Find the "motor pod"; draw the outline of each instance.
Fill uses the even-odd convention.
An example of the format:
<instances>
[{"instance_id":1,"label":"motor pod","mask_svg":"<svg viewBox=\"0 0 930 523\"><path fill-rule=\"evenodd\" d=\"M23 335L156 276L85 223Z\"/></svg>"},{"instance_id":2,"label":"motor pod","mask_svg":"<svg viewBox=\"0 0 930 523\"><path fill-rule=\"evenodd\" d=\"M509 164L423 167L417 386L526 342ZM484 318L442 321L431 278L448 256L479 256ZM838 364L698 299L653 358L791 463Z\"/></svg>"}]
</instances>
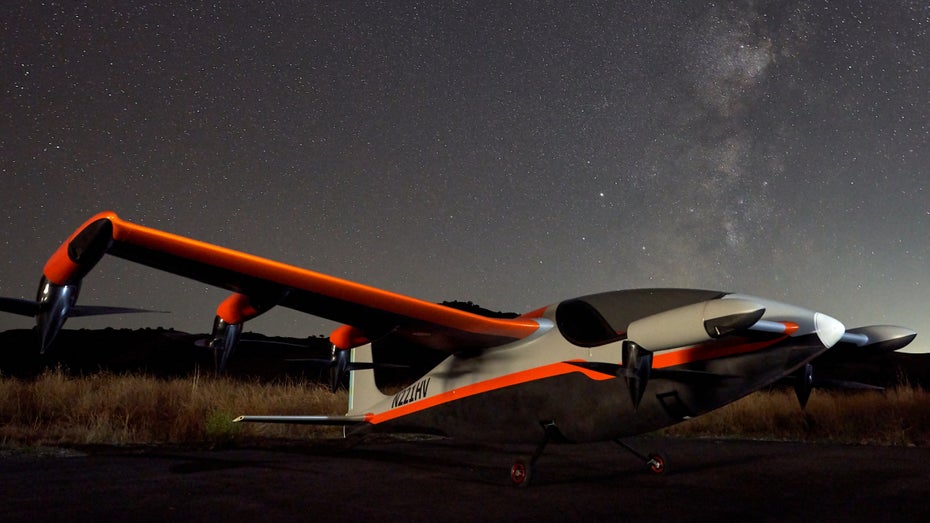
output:
<instances>
[{"instance_id":1,"label":"motor pod","mask_svg":"<svg viewBox=\"0 0 930 523\"><path fill-rule=\"evenodd\" d=\"M239 341L241 334L243 325L240 323L228 323L219 316L216 316L214 321L210 347L214 352L215 367L217 372L221 372L225 370L229 359Z\"/></svg>"},{"instance_id":2,"label":"motor pod","mask_svg":"<svg viewBox=\"0 0 930 523\"><path fill-rule=\"evenodd\" d=\"M44 354L56 337L76 302L80 288L80 281L71 284L59 285L51 282L43 276L40 281L39 288L36 300L38 304L38 310L35 316L37 329L39 336L39 343L40 353Z\"/></svg>"},{"instance_id":3,"label":"motor pod","mask_svg":"<svg viewBox=\"0 0 930 523\"><path fill-rule=\"evenodd\" d=\"M349 356L351 351L349 350L340 349L336 344L331 344L331 361L329 367L329 383L331 392L336 392L340 386L345 375L349 372L350 368Z\"/></svg>"},{"instance_id":4,"label":"motor pod","mask_svg":"<svg viewBox=\"0 0 930 523\"><path fill-rule=\"evenodd\" d=\"M665 311L636 320L629 325L627 331L627 338L646 350L653 351L662 350L692 345L712 340L733 332L747 329L756 323L765 314L765 308L761 305L748 300L723 298L705 301Z\"/></svg>"},{"instance_id":5,"label":"motor pod","mask_svg":"<svg viewBox=\"0 0 930 523\"><path fill-rule=\"evenodd\" d=\"M905 347L918 335L914 330L904 327L888 325L873 325L850 329L846 331L841 340L842 342L849 343L863 350L874 352L891 352Z\"/></svg>"},{"instance_id":6,"label":"motor pod","mask_svg":"<svg viewBox=\"0 0 930 523\"><path fill-rule=\"evenodd\" d=\"M109 219L101 218L88 224L59 248L46 263L40 283L37 299L38 309L36 315L36 322L39 335L40 352L44 353L51 344L75 306L82 278L95 266L112 245L113 225Z\"/></svg>"}]
</instances>

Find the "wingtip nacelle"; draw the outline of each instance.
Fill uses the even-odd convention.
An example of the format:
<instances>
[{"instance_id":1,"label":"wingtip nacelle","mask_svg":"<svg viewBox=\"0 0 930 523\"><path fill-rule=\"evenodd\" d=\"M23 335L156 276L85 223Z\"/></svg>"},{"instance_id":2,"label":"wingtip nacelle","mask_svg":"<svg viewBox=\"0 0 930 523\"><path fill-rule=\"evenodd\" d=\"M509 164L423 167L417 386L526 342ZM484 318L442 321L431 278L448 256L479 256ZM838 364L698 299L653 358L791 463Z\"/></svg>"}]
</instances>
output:
<instances>
[{"instance_id":1,"label":"wingtip nacelle","mask_svg":"<svg viewBox=\"0 0 930 523\"><path fill-rule=\"evenodd\" d=\"M35 318L39 341L40 354L46 352L69 317L81 317L119 314L138 313L167 312L146 309L91 305L77 305L76 301L80 288L80 281L62 285L51 282L47 277L43 276L40 281L36 301L16 298L0 297L0 311Z\"/></svg>"},{"instance_id":2,"label":"wingtip nacelle","mask_svg":"<svg viewBox=\"0 0 930 523\"><path fill-rule=\"evenodd\" d=\"M840 340L841 343L850 344L860 349L872 352L891 352L905 347L913 341L917 335L916 331L905 327L889 325L871 325L847 330Z\"/></svg>"},{"instance_id":3,"label":"wingtip nacelle","mask_svg":"<svg viewBox=\"0 0 930 523\"><path fill-rule=\"evenodd\" d=\"M61 285L53 283L43 276L40 282L37 299L38 309L35 316L39 339L40 353L44 354L54 340L64 324L71 310L74 306L80 289L79 283Z\"/></svg>"},{"instance_id":4,"label":"wingtip nacelle","mask_svg":"<svg viewBox=\"0 0 930 523\"><path fill-rule=\"evenodd\" d=\"M628 339L635 341L638 346L650 351L662 350L696 344L712 340L739 330L747 329L756 323L765 314L765 307L752 301L739 299L714 299L665 311L636 320L629 325L627 332Z\"/></svg>"},{"instance_id":5,"label":"wingtip nacelle","mask_svg":"<svg viewBox=\"0 0 930 523\"><path fill-rule=\"evenodd\" d=\"M87 222L73 235L57 249L45 265L43 273L46 279L58 285L78 284L93 268L102 258L113 244L114 225L112 220L117 218L111 213L101 213Z\"/></svg>"},{"instance_id":6,"label":"wingtip nacelle","mask_svg":"<svg viewBox=\"0 0 930 523\"><path fill-rule=\"evenodd\" d=\"M40 352L44 353L55 339L75 305L83 277L97 264L113 243L113 225L110 219L111 213L101 213L84 224L80 229L58 248L46 264L40 284L37 299L36 323L39 334Z\"/></svg>"}]
</instances>

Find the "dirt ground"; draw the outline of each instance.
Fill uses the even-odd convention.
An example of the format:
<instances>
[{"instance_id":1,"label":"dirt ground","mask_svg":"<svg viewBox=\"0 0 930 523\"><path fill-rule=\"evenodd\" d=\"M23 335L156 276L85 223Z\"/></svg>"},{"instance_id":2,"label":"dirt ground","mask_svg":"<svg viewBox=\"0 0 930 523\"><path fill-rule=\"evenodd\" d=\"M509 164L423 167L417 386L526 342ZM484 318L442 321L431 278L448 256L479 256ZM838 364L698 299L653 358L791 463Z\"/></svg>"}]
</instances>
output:
<instances>
[{"instance_id":1,"label":"dirt ground","mask_svg":"<svg viewBox=\"0 0 930 523\"><path fill-rule=\"evenodd\" d=\"M514 458L527 457L533 448L460 444L450 440L402 441L372 440L352 447L330 441L275 448L198 451L155 448L23 451L0 453L0 496L3 521L99 521L120 520L157 521L303 520L324 521L542 521L613 520L680 522L734 520L757 521L930 521L930 449L662 438L629 440L635 448L661 451L670 463L667 475L645 473L638 459L616 444L550 445L539 461L532 486L518 489L509 485L509 467Z\"/></svg>"}]
</instances>

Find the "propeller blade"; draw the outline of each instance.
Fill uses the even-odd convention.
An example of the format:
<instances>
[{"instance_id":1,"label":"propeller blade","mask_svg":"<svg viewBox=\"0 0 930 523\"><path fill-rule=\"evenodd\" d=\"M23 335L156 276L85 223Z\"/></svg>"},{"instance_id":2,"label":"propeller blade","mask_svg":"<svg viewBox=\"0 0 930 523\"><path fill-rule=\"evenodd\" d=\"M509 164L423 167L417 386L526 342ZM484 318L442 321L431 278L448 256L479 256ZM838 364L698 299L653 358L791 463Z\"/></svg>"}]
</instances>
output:
<instances>
[{"instance_id":1,"label":"propeller blade","mask_svg":"<svg viewBox=\"0 0 930 523\"><path fill-rule=\"evenodd\" d=\"M833 379L821 379L819 378L815 380L814 386L817 388L840 390L869 390L882 391L886 388L865 383L845 380Z\"/></svg>"},{"instance_id":2,"label":"propeller blade","mask_svg":"<svg viewBox=\"0 0 930 523\"><path fill-rule=\"evenodd\" d=\"M36 301L23 299L0 297L0 311L6 312L19 315L33 317L39 312L39 303Z\"/></svg>"},{"instance_id":3,"label":"propeller blade","mask_svg":"<svg viewBox=\"0 0 930 523\"><path fill-rule=\"evenodd\" d=\"M221 317L216 316L214 322L212 336L209 347L213 349L214 353L215 369L217 373L225 371L228 361L235 349L241 335L242 327L241 323L232 324L225 322Z\"/></svg>"},{"instance_id":4,"label":"propeller blade","mask_svg":"<svg viewBox=\"0 0 930 523\"><path fill-rule=\"evenodd\" d=\"M44 353L50 346L68 317L80 317L115 314L156 312L161 313L167 312L133 308L86 305L75 305L80 284L60 285L53 284L44 279L40 283L38 300L32 300L4 297L0 297L0 311L36 318L40 340L40 352Z\"/></svg>"},{"instance_id":5,"label":"propeller blade","mask_svg":"<svg viewBox=\"0 0 930 523\"><path fill-rule=\"evenodd\" d=\"M806 408L809 399L814 385L814 381L813 364L807 363L796 372L794 376L794 389L799 402L802 409Z\"/></svg>"},{"instance_id":6,"label":"propeller blade","mask_svg":"<svg viewBox=\"0 0 930 523\"><path fill-rule=\"evenodd\" d=\"M348 373L350 364L349 359L349 350L340 350L334 343L332 346L332 360L330 368L329 380L330 389L333 393L337 391L341 383L344 376Z\"/></svg>"},{"instance_id":7,"label":"propeller blade","mask_svg":"<svg viewBox=\"0 0 930 523\"><path fill-rule=\"evenodd\" d=\"M71 310L70 317L82 317L102 315L126 314L141 313L168 313L169 311L152 310L146 309L108 306L80 305L76 305Z\"/></svg>"},{"instance_id":8,"label":"propeller blade","mask_svg":"<svg viewBox=\"0 0 930 523\"><path fill-rule=\"evenodd\" d=\"M638 409L638 407L644 395L647 384L651 374L653 359L653 353L644 349L634 342L630 340L625 340L622 345L622 374L626 381L634 407Z\"/></svg>"}]
</instances>

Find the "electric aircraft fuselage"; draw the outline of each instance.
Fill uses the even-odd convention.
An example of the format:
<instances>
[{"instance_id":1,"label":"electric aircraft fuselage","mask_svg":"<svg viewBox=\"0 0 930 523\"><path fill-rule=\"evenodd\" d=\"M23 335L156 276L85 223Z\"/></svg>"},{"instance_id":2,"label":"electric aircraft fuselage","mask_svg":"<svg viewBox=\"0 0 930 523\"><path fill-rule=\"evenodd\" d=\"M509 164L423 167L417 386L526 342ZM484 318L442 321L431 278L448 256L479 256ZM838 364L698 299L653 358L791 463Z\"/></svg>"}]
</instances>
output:
<instances>
[{"instance_id":1,"label":"electric aircraft fuselage","mask_svg":"<svg viewBox=\"0 0 930 523\"><path fill-rule=\"evenodd\" d=\"M280 416L270 413L240 416L236 421L345 425L348 432L418 432L476 440L538 444L529 462L516 461L510 473L515 485L525 485L547 442L586 442L614 440L651 431L703 414L788 377L794 379L800 401L805 404L813 384L812 361L829 350L891 351L906 346L917 333L902 327L882 325L846 329L841 322L823 313L754 296L696 289L639 289L601 293L567 300L512 318L492 318L408 297L127 222L108 211L90 218L48 259L36 301L2 298L0 310L36 316L41 350L47 349L68 316L131 311L127 309L79 306L76 301L81 280L106 253L230 290L233 294L217 307L210 344L224 363L236 347L244 322L278 305L343 323L331 333L333 386L349 372L349 404L346 416ZM448 354L439 365L399 392L386 396L375 386L373 348L377 346L424 348ZM641 456L655 473L665 469L660 455Z\"/></svg>"}]
</instances>

